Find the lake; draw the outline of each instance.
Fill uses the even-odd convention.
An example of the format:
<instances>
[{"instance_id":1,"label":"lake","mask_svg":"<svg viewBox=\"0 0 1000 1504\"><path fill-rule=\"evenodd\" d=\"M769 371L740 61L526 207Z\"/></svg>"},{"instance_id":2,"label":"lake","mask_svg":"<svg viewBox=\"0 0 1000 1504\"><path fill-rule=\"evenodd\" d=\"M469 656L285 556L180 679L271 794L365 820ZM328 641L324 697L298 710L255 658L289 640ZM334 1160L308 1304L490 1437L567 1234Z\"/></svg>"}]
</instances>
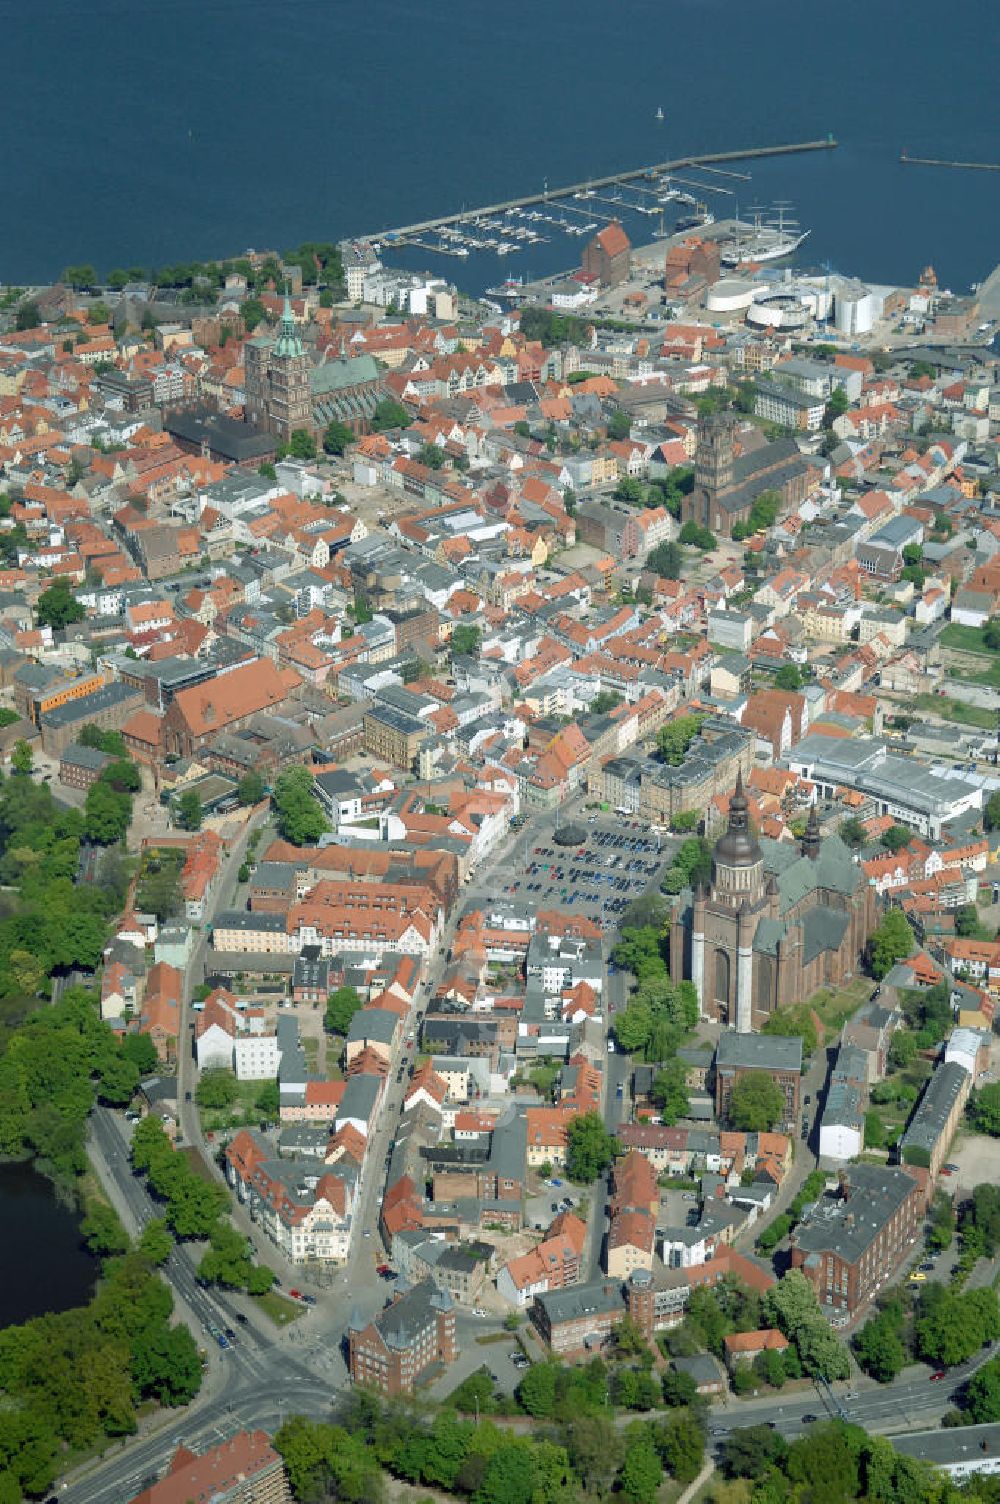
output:
<instances>
[{"instance_id":1,"label":"lake","mask_svg":"<svg viewBox=\"0 0 1000 1504\"><path fill-rule=\"evenodd\" d=\"M98 1273L98 1262L88 1253L81 1239L78 1216L57 1199L50 1182L34 1170L29 1162L0 1162L0 1223L5 1231L0 1243L0 1327L17 1324L50 1311L59 1311L88 1302Z\"/></svg>"},{"instance_id":2,"label":"lake","mask_svg":"<svg viewBox=\"0 0 1000 1504\"><path fill-rule=\"evenodd\" d=\"M51 279L67 262L92 261L99 269L212 256L365 232L491 200L700 150L837 136L836 152L752 164L752 184L739 184L741 203L789 198L811 236L802 260L875 279L914 282L928 261L956 292L981 279L1000 257L1000 175L901 166L898 153L979 160L996 158L996 0L967 0L953 13L928 0L767 1L751 6L727 0L509 0L500 8L483 0L370 0L352 7L327 0L137 0L0 0L0 27L6 59L0 211L0 282ZM483 265L440 260L431 265L469 288L515 273L540 274L577 261L581 241L559 235L558 242ZM649 238L649 221L630 217L632 238ZM721 217L733 201L717 193L710 204Z\"/></svg>"}]
</instances>

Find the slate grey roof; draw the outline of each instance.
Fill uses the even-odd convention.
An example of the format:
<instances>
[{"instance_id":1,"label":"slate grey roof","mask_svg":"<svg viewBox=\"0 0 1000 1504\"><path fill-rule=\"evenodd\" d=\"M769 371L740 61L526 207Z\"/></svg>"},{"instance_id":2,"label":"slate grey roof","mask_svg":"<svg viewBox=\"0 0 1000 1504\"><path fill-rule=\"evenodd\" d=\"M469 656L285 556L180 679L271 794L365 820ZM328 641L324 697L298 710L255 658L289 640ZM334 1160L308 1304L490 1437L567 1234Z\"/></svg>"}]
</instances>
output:
<instances>
[{"instance_id":1,"label":"slate grey roof","mask_svg":"<svg viewBox=\"0 0 1000 1504\"><path fill-rule=\"evenodd\" d=\"M619 1283L600 1281L546 1292L535 1297L543 1308L552 1325L589 1316L598 1316L621 1311L624 1307L624 1298Z\"/></svg>"},{"instance_id":2,"label":"slate grey roof","mask_svg":"<svg viewBox=\"0 0 1000 1504\"><path fill-rule=\"evenodd\" d=\"M409 1347L417 1336L435 1322L438 1314L452 1309L454 1303L449 1293L436 1285L432 1279L428 1278L418 1282L408 1289L391 1305L374 1318L373 1325L387 1347L402 1351Z\"/></svg>"},{"instance_id":3,"label":"slate grey roof","mask_svg":"<svg viewBox=\"0 0 1000 1504\"><path fill-rule=\"evenodd\" d=\"M840 1196L825 1196L813 1204L793 1234L793 1242L809 1256L832 1252L848 1263L855 1263L868 1248L888 1221L917 1189L917 1182L900 1168L876 1166L862 1163L849 1165L845 1172L850 1192L847 1201Z\"/></svg>"},{"instance_id":4,"label":"slate grey roof","mask_svg":"<svg viewBox=\"0 0 1000 1504\"><path fill-rule=\"evenodd\" d=\"M956 1062L945 1062L936 1067L916 1108L900 1140L900 1148L919 1147L931 1152L939 1140L958 1097L965 1088L969 1078L966 1069Z\"/></svg>"},{"instance_id":5,"label":"slate grey roof","mask_svg":"<svg viewBox=\"0 0 1000 1504\"><path fill-rule=\"evenodd\" d=\"M716 1069L753 1069L801 1072L802 1062L802 1039L797 1036L789 1037L740 1033L734 1030L724 1030L720 1036L716 1054Z\"/></svg>"}]
</instances>

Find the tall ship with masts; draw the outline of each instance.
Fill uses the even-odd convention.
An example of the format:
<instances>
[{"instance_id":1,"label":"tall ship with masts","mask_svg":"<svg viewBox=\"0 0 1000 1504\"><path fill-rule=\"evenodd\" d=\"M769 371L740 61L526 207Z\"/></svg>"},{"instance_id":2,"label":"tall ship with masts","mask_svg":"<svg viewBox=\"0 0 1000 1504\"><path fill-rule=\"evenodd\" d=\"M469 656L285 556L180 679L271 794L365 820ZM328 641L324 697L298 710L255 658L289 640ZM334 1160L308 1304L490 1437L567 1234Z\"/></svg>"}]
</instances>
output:
<instances>
[{"instance_id":1,"label":"tall ship with masts","mask_svg":"<svg viewBox=\"0 0 1000 1504\"><path fill-rule=\"evenodd\" d=\"M752 223L737 221L732 234L720 242L720 260L723 266L736 267L753 263L766 263L793 255L809 236L811 230L802 231L797 220L791 217L791 204L780 200L769 212L759 206L752 209L753 218Z\"/></svg>"}]
</instances>

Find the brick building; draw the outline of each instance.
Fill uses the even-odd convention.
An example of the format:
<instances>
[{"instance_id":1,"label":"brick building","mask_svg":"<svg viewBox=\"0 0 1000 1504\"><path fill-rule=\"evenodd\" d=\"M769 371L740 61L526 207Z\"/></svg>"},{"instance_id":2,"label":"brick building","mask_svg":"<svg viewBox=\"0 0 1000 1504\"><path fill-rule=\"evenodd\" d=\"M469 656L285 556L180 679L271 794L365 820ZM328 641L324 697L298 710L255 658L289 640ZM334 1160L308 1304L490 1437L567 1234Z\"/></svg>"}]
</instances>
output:
<instances>
[{"instance_id":1,"label":"brick building","mask_svg":"<svg viewBox=\"0 0 1000 1504\"><path fill-rule=\"evenodd\" d=\"M584 248L582 260L582 268L587 277L594 279L606 286L616 286L627 280L629 274L631 244L619 221L615 219L594 235Z\"/></svg>"},{"instance_id":2,"label":"brick building","mask_svg":"<svg viewBox=\"0 0 1000 1504\"><path fill-rule=\"evenodd\" d=\"M190 1504L194 1500L211 1500L213 1504L290 1504L292 1497L282 1459L272 1446L266 1432L239 1432L199 1456L183 1445L177 1448L166 1475L131 1498L130 1504Z\"/></svg>"},{"instance_id":3,"label":"brick building","mask_svg":"<svg viewBox=\"0 0 1000 1504\"><path fill-rule=\"evenodd\" d=\"M822 985L839 986L852 976L877 919L878 896L838 835L821 838L814 811L799 847L773 841L758 842L750 827L749 808L740 773L730 804L728 827L714 847L710 886L678 895L671 924L671 976L690 978L697 992L702 1015L745 1034L762 1026L774 1011L808 997Z\"/></svg>"},{"instance_id":4,"label":"brick building","mask_svg":"<svg viewBox=\"0 0 1000 1504\"><path fill-rule=\"evenodd\" d=\"M780 1088L785 1100L785 1127L795 1129L799 1113L802 1060L802 1039L797 1036L758 1035L727 1030L720 1037L716 1053L715 1096L716 1114L723 1120L728 1116L729 1102L733 1090L739 1081L750 1075L766 1075Z\"/></svg>"},{"instance_id":5,"label":"brick building","mask_svg":"<svg viewBox=\"0 0 1000 1504\"><path fill-rule=\"evenodd\" d=\"M375 1388L388 1395L411 1394L422 1377L429 1369L450 1364L458 1354L454 1305L451 1295L437 1287L429 1278L399 1292L391 1304L365 1326L359 1316L353 1316L348 1331L350 1376L353 1382Z\"/></svg>"},{"instance_id":6,"label":"brick building","mask_svg":"<svg viewBox=\"0 0 1000 1504\"><path fill-rule=\"evenodd\" d=\"M867 1164L852 1164L839 1173L837 1191L818 1200L792 1232L791 1266L801 1270L814 1286L821 1306L853 1315L893 1274L916 1240L921 1226L922 1191L916 1179L901 1168L879 1167Z\"/></svg>"},{"instance_id":7,"label":"brick building","mask_svg":"<svg viewBox=\"0 0 1000 1504\"><path fill-rule=\"evenodd\" d=\"M85 790L90 788L99 778L104 769L114 760L109 754L88 746L73 743L66 747L61 756L59 770L59 779L65 786Z\"/></svg>"},{"instance_id":8,"label":"brick building","mask_svg":"<svg viewBox=\"0 0 1000 1504\"><path fill-rule=\"evenodd\" d=\"M795 507L819 485L820 473L801 453L793 439L782 439L736 454L738 420L732 412L720 412L701 419L698 425L695 484L691 493L682 499L680 523L690 521L709 528L716 535L731 536L734 523L747 521L755 499L764 491L775 491L780 495L783 507Z\"/></svg>"}]
</instances>

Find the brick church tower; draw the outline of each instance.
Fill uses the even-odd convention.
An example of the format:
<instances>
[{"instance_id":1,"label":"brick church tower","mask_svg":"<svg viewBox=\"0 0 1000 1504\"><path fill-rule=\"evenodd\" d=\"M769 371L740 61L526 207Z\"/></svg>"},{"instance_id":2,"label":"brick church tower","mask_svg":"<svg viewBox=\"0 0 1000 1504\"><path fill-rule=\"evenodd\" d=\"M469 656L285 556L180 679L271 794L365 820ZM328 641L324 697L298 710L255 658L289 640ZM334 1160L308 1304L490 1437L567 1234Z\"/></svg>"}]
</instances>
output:
<instances>
[{"instance_id":1,"label":"brick church tower","mask_svg":"<svg viewBox=\"0 0 1000 1504\"><path fill-rule=\"evenodd\" d=\"M246 417L277 436L282 442L288 442L296 429L312 432L313 426L310 381L310 360L304 351L287 294L276 340L264 336L248 341L245 352L246 370Z\"/></svg>"}]
</instances>

